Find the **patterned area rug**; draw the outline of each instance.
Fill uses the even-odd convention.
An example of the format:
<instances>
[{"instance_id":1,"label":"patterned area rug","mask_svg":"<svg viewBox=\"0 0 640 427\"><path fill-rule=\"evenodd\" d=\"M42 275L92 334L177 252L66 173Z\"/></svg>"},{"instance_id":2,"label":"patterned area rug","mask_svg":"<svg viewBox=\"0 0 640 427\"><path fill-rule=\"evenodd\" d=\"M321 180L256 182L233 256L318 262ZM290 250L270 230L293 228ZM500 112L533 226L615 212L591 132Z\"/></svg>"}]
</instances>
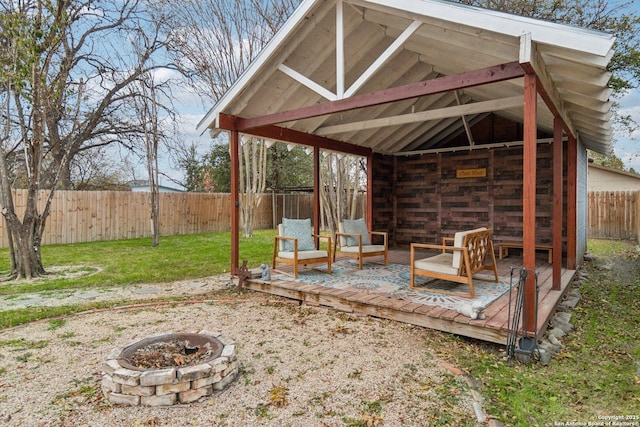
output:
<instances>
[{"instance_id":1,"label":"patterned area rug","mask_svg":"<svg viewBox=\"0 0 640 427\"><path fill-rule=\"evenodd\" d=\"M455 310L461 304L471 304L479 300L483 308L509 290L509 279L500 278L499 282L495 283L490 280L474 279L475 298L472 299L422 290L413 290L409 288L410 274L409 265L390 264L386 266L375 264L366 264L362 270L358 270L356 262L348 261L340 261L332 265L332 274L326 274L326 266L315 269L308 269L300 270L297 279L281 274L274 274L271 278L293 281L339 289L355 289L398 299ZM417 276L415 285L461 293L468 293L468 285Z\"/></svg>"}]
</instances>

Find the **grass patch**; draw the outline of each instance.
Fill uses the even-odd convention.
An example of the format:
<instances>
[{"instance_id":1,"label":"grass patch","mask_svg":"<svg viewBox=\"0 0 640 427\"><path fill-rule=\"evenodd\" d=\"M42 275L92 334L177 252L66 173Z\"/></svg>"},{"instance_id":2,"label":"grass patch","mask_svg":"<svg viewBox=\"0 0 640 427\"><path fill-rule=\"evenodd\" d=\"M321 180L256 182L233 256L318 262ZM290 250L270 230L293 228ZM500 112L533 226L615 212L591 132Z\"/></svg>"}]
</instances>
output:
<instances>
[{"instance_id":1,"label":"grass patch","mask_svg":"<svg viewBox=\"0 0 640 427\"><path fill-rule=\"evenodd\" d=\"M637 372L637 364L640 359L640 337L637 320L640 316L640 306L637 297L640 286L640 254L628 242L589 241L589 251L595 256L595 260L584 265L589 274L589 281L580 285L581 301L571 315L575 331L561 340L565 347L547 366L541 364L523 365L516 362L506 363L503 359L504 347L448 336L446 346L455 350L440 355L464 367L472 376L484 383L483 393L488 399L487 410L507 425L547 426L559 422L597 423L599 416L614 415L618 416L635 415L640 404L640 379Z\"/></svg>"},{"instance_id":2,"label":"grass patch","mask_svg":"<svg viewBox=\"0 0 640 427\"><path fill-rule=\"evenodd\" d=\"M79 269L89 269L93 274L70 278L60 277L24 282L6 282L0 286L0 295L12 295L29 292L37 292L73 288L91 288L146 283L159 283L210 276L227 272L230 266L230 232L160 237L160 246L154 248L150 238L62 245L42 246L42 258L46 268L56 266L84 266ZM257 230L251 238L240 238L240 260L247 260L250 267L270 262L275 231L271 230ZM1 249L0 254L0 271L9 271L9 258L7 249Z\"/></svg>"}]
</instances>

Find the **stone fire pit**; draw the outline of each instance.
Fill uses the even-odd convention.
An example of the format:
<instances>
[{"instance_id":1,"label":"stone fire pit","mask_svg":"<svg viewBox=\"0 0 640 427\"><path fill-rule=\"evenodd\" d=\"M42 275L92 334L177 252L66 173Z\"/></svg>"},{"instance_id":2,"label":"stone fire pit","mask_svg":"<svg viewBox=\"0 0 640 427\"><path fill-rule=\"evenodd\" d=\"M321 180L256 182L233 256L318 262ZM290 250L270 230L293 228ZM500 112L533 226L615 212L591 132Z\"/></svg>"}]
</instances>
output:
<instances>
[{"instance_id":1,"label":"stone fire pit","mask_svg":"<svg viewBox=\"0 0 640 427\"><path fill-rule=\"evenodd\" d=\"M238 363L234 341L219 334L203 331L199 333L176 333L151 336L126 347L114 349L103 366L102 389L104 395L111 403L135 406L166 406L181 403L190 403L225 388L236 378L238 371Z\"/></svg>"}]
</instances>

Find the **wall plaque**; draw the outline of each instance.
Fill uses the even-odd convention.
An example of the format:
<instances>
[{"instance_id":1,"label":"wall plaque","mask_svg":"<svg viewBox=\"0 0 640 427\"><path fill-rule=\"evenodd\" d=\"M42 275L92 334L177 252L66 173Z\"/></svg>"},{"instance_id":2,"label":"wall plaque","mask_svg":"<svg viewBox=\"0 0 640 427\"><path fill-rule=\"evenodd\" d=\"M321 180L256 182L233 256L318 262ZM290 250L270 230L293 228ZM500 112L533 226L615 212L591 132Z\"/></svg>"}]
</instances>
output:
<instances>
[{"instance_id":1,"label":"wall plaque","mask_svg":"<svg viewBox=\"0 0 640 427\"><path fill-rule=\"evenodd\" d=\"M486 168L477 168L475 169L462 169L456 170L456 177L459 178L471 178L486 177L487 173Z\"/></svg>"}]
</instances>

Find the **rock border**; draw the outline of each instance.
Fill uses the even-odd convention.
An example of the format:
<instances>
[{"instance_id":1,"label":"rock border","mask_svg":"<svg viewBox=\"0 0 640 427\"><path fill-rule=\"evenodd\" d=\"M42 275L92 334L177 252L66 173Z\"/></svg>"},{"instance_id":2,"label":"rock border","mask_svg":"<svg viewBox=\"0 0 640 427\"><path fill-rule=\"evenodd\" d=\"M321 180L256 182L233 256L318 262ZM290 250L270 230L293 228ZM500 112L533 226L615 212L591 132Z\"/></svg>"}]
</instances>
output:
<instances>
[{"instance_id":1,"label":"rock border","mask_svg":"<svg viewBox=\"0 0 640 427\"><path fill-rule=\"evenodd\" d=\"M214 333L201 330L198 334L214 338L220 342L223 346L221 354L216 358L208 362L190 366L156 369L134 370L123 367L120 357L125 347L113 349L102 367L102 376L101 389L106 399L113 404L133 406L167 406L191 403L224 389L235 380L239 371L236 346L233 340L219 333ZM157 334L147 338L161 337L168 334Z\"/></svg>"}]
</instances>

